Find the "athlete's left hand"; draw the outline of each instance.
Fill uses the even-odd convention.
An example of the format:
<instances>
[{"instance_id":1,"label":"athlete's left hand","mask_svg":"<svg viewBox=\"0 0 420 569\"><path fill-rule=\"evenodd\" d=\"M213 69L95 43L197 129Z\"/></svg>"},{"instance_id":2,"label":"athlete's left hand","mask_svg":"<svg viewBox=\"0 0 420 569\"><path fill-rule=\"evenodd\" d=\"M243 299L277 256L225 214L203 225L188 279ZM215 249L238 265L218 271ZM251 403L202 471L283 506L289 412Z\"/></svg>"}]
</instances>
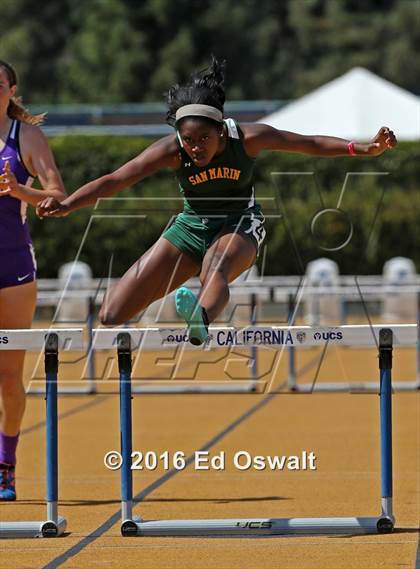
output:
<instances>
[{"instance_id":1,"label":"athlete's left hand","mask_svg":"<svg viewBox=\"0 0 420 569\"><path fill-rule=\"evenodd\" d=\"M13 197L17 193L19 189L19 185L16 178L11 169L9 161L6 160L2 176L0 174L0 196L9 195Z\"/></svg>"},{"instance_id":2,"label":"athlete's left hand","mask_svg":"<svg viewBox=\"0 0 420 569\"><path fill-rule=\"evenodd\" d=\"M374 156L378 156L385 152L386 150L391 149L396 146L397 142L396 138L392 130L389 129L389 127L382 127L372 141L368 146L368 154Z\"/></svg>"}]
</instances>

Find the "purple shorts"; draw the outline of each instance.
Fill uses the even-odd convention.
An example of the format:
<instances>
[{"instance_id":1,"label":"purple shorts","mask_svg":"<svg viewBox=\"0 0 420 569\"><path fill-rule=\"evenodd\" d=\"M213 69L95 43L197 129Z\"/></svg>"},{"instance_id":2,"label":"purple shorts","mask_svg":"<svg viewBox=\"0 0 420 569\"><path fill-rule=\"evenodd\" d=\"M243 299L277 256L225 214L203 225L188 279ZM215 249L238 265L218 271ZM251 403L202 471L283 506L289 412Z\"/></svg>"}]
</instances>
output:
<instances>
[{"instance_id":1,"label":"purple shorts","mask_svg":"<svg viewBox=\"0 0 420 569\"><path fill-rule=\"evenodd\" d=\"M32 242L24 247L16 249L6 249L0 248L0 289L26 284L36 279L36 261Z\"/></svg>"}]
</instances>

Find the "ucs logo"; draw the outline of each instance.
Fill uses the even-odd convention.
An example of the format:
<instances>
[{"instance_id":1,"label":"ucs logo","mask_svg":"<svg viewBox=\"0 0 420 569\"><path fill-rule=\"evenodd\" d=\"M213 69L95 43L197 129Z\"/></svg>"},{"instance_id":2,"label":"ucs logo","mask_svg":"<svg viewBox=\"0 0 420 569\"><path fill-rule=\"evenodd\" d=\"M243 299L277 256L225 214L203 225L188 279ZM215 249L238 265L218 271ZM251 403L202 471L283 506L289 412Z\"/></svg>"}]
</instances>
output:
<instances>
[{"instance_id":1,"label":"ucs logo","mask_svg":"<svg viewBox=\"0 0 420 569\"><path fill-rule=\"evenodd\" d=\"M172 343L184 343L189 341L189 338L187 334L169 334L169 335L163 338L163 342ZM205 343L206 345L210 343L213 339L213 335L209 335L206 340ZM1 343L1 339L0 337L0 341Z\"/></svg>"},{"instance_id":2,"label":"ucs logo","mask_svg":"<svg viewBox=\"0 0 420 569\"><path fill-rule=\"evenodd\" d=\"M322 340L320 339L327 340L342 340L343 336L342 332L338 331L339 332L325 332L319 333L321 332L315 332L314 335L314 339L317 340Z\"/></svg>"},{"instance_id":3,"label":"ucs logo","mask_svg":"<svg viewBox=\"0 0 420 569\"><path fill-rule=\"evenodd\" d=\"M175 342L177 343L188 342L188 335L176 334L178 335L168 335L166 339L166 342Z\"/></svg>"},{"instance_id":4,"label":"ucs logo","mask_svg":"<svg viewBox=\"0 0 420 569\"><path fill-rule=\"evenodd\" d=\"M237 522L235 526L246 529L269 529L273 526L271 521L247 521L245 522Z\"/></svg>"}]
</instances>

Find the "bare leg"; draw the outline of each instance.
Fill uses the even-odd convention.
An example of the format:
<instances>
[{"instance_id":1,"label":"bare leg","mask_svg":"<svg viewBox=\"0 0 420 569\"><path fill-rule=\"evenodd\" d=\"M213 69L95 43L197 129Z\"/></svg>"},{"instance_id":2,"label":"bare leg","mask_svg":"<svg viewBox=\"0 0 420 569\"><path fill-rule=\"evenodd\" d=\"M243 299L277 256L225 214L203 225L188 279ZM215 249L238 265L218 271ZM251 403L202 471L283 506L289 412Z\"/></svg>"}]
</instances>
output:
<instances>
[{"instance_id":1,"label":"bare leg","mask_svg":"<svg viewBox=\"0 0 420 569\"><path fill-rule=\"evenodd\" d=\"M184 282L199 272L201 265L192 258L181 251L166 239L160 238L123 276L119 282L106 294L99 316L103 325L116 325L124 323L156 301L180 286Z\"/></svg>"},{"instance_id":2,"label":"bare leg","mask_svg":"<svg viewBox=\"0 0 420 569\"><path fill-rule=\"evenodd\" d=\"M199 297L199 303L205 309L210 323L214 321L226 305L230 296L228 284L238 277L242 273L255 263L256 255L256 249L251 239L241 233L228 233L222 235L214 242L205 255L200 276L202 287Z\"/></svg>"},{"instance_id":3,"label":"bare leg","mask_svg":"<svg viewBox=\"0 0 420 569\"><path fill-rule=\"evenodd\" d=\"M2 407L2 413L0 429L5 435L12 436L18 435L25 408L25 392L22 379L25 353L23 350L13 350L11 351L3 351L0 360L0 388ZM37 287L35 281L24 285L0 289L0 329L22 329L31 327L36 303L36 295Z\"/></svg>"}]
</instances>

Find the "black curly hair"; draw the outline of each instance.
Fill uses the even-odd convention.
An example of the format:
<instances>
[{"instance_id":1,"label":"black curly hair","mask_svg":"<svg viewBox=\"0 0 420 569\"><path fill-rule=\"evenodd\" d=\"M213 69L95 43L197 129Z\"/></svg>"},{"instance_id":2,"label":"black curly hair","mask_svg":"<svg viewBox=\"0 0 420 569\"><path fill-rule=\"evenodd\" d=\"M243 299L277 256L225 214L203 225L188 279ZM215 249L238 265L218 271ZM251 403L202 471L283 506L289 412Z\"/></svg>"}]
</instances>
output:
<instances>
[{"instance_id":1,"label":"black curly hair","mask_svg":"<svg viewBox=\"0 0 420 569\"><path fill-rule=\"evenodd\" d=\"M212 60L209 67L201 71L192 74L189 81L183 85L175 84L169 90L167 96L168 112L167 110L166 121L169 125L174 126L176 122L175 115L177 110L184 105L193 104L203 104L212 106L218 109L223 113L223 108L225 100L224 82L226 62L217 60L212 54ZM214 124L216 121L205 118Z\"/></svg>"}]
</instances>

